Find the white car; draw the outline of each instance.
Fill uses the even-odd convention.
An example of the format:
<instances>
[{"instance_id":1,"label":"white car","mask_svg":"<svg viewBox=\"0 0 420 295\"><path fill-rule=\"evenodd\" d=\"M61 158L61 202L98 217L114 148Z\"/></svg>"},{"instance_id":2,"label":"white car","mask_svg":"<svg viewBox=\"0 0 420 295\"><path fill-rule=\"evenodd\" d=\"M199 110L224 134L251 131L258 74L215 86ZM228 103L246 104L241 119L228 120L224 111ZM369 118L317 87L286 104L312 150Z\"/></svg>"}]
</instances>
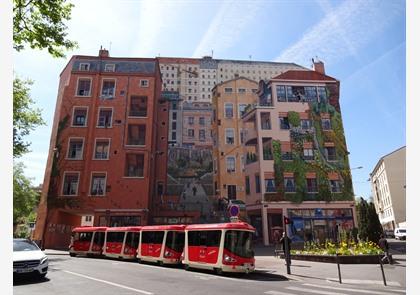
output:
<instances>
[{"instance_id":1,"label":"white car","mask_svg":"<svg viewBox=\"0 0 420 295\"><path fill-rule=\"evenodd\" d=\"M37 276L41 278L45 277L47 273L48 269L48 258L33 241L26 239L13 239L13 274L16 275L25 274L29 274Z\"/></svg>"},{"instance_id":2,"label":"white car","mask_svg":"<svg viewBox=\"0 0 420 295\"><path fill-rule=\"evenodd\" d=\"M406 229L404 228L396 228L394 232L395 238L396 239L401 240L405 240L406 238Z\"/></svg>"}]
</instances>

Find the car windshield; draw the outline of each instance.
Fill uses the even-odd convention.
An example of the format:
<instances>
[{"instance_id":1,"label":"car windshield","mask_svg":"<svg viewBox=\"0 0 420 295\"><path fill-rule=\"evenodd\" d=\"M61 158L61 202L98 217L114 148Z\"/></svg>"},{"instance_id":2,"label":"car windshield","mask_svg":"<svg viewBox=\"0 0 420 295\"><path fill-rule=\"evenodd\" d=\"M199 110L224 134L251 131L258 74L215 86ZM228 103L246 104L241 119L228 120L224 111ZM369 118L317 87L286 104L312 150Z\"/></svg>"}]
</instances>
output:
<instances>
[{"instance_id":1,"label":"car windshield","mask_svg":"<svg viewBox=\"0 0 420 295\"><path fill-rule=\"evenodd\" d=\"M30 241L20 240L14 240L13 243L13 251L33 251L40 250L37 245Z\"/></svg>"}]
</instances>

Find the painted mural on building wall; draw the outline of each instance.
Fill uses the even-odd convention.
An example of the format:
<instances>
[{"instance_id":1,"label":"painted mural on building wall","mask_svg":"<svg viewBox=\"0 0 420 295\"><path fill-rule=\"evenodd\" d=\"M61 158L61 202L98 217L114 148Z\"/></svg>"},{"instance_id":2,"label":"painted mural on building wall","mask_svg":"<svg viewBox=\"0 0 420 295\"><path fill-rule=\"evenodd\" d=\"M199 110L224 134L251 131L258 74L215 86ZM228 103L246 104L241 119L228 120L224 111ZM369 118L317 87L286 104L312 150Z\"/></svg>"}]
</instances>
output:
<instances>
[{"instance_id":1,"label":"painted mural on building wall","mask_svg":"<svg viewBox=\"0 0 420 295\"><path fill-rule=\"evenodd\" d=\"M183 102L176 105L176 109L172 108L172 113L177 112L176 117L180 119L170 123L175 125L180 124L180 129L182 136L178 136L176 142L168 146L168 166L167 189L167 195L172 197L174 203L171 209L182 212L187 216L195 216L185 221L190 222L211 222L214 216L214 193L212 177L213 173L212 143L211 136L211 108L208 103L193 103Z\"/></svg>"}]
</instances>

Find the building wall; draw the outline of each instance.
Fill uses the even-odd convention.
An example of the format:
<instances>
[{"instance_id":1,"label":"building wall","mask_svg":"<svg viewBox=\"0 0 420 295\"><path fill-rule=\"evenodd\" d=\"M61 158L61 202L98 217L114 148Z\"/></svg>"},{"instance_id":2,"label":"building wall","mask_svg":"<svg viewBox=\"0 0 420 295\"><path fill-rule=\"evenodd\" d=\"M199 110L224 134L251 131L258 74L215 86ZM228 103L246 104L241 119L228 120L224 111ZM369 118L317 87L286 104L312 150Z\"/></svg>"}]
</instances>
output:
<instances>
[{"instance_id":1,"label":"building wall","mask_svg":"<svg viewBox=\"0 0 420 295\"><path fill-rule=\"evenodd\" d=\"M55 233L46 229L54 224L62 224L63 220L67 220L61 211L65 211L75 217L69 226L80 225L82 215L94 215L95 225L107 223L115 216L137 216L135 220L142 224L147 224L149 216L148 214L152 198L156 191L156 181L166 183L168 105L166 101L159 102L161 87L160 72L155 59L117 59L107 57L75 56L71 60L61 78L50 148L50 159L55 157L55 161L49 161L46 170L46 180L39 213L39 233L36 238L52 244L44 246L55 246L56 237L47 237ZM126 176L127 154L144 155L143 175L139 177ZM129 124L143 124L146 132L144 145L128 145ZM131 96L147 96L147 114L134 117L129 115ZM76 195L63 196L63 185L66 173L75 173L79 175ZM91 195L92 177L95 172L106 175L104 195ZM71 137L83 139L82 159L70 159L68 150ZM108 159L94 159L96 139L104 139L109 140ZM73 126L74 107L83 107L87 109L86 126ZM104 98L101 94L104 79L113 79L115 83L115 98ZM80 77L91 79L90 95L81 97L76 94ZM97 127L100 108L112 110L111 126ZM102 69L107 63L115 65L115 71L106 72ZM84 72L79 69L79 63L90 63L90 69ZM142 87L140 83L141 80L148 80L148 86ZM45 208L48 196L48 214ZM162 153L156 153L159 149Z\"/></svg>"},{"instance_id":2,"label":"building wall","mask_svg":"<svg viewBox=\"0 0 420 295\"><path fill-rule=\"evenodd\" d=\"M246 129L242 122L239 112L239 106L256 103L257 97L253 90L257 90L257 83L253 81L243 78L238 78L223 83L216 86L213 92L213 106L215 117L213 121L213 132L216 144L213 147L213 157L217 166L217 170L215 170L214 181L217 182L218 189L217 196L228 198L228 185L234 185L236 188L236 199L245 201L245 178L244 174L245 162L244 154L247 149L242 146L241 137L241 131L246 133ZM228 157L235 157L235 172L228 172L226 162ZM226 144L226 129L233 129L234 133L234 144ZM226 104L232 104L233 108L233 118L226 118L225 113ZM232 88L232 93L227 93L224 88ZM245 93L239 93L239 88L245 89Z\"/></svg>"},{"instance_id":3,"label":"building wall","mask_svg":"<svg viewBox=\"0 0 420 295\"><path fill-rule=\"evenodd\" d=\"M393 230L397 227L399 223L406 221L405 205L406 201L405 188L405 146L381 158L371 175L372 193L375 207L382 225L385 229Z\"/></svg>"}]
</instances>

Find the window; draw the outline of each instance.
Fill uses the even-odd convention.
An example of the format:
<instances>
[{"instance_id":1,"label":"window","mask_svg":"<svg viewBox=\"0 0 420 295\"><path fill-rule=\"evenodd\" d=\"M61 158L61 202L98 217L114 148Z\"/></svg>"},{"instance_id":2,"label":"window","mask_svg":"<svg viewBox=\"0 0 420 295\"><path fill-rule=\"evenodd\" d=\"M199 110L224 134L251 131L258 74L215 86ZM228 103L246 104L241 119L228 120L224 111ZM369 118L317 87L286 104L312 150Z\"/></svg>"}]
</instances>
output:
<instances>
[{"instance_id":1,"label":"window","mask_svg":"<svg viewBox=\"0 0 420 295\"><path fill-rule=\"evenodd\" d=\"M188 123L189 125L193 125L194 123L194 117L188 117Z\"/></svg>"},{"instance_id":2,"label":"window","mask_svg":"<svg viewBox=\"0 0 420 295\"><path fill-rule=\"evenodd\" d=\"M176 132L172 132L172 140L176 140Z\"/></svg>"},{"instance_id":3,"label":"window","mask_svg":"<svg viewBox=\"0 0 420 295\"><path fill-rule=\"evenodd\" d=\"M201 141L205 141L205 131L204 129L200 129L199 132L199 140Z\"/></svg>"},{"instance_id":4,"label":"window","mask_svg":"<svg viewBox=\"0 0 420 295\"><path fill-rule=\"evenodd\" d=\"M78 189L79 177L79 173L65 172L64 173L64 177L63 184L62 195L69 196L73 195L73 196L77 195Z\"/></svg>"},{"instance_id":5,"label":"window","mask_svg":"<svg viewBox=\"0 0 420 295\"><path fill-rule=\"evenodd\" d=\"M293 156L291 152L289 151L286 152L285 150L284 152L282 151L281 159L284 161L291 161L293 160Z\"/></svg>"},{"instance_id":6,"label":"window","mask_svg":"<svg viewBox=\"0 0 420 295\"><path fill-rule=\"evenodd\" d=\"M261 129L266 130L271 130L271 124L270 113L261 113Z\"/></svg>"},{"instance_id":7,"label":"window","mask_svg":"<svg viewBox=\"0 0 420 295\"><path fill-rule=\"evenodd\" d=\"M247 106L247 104L239 104L238 107L238 117L240 118L245 114L245 110Z\"/></svg>"},{"instance_id":8,"label":"window","mask_svg":"<svg viewBox=\"0 0 420 295\"><path fill-rule=\"evenodd\" d=\"M79 70L82 71L89 71L90 67L90 64L88 63L80 63L79 66Z\"/></svg>"},{"instance_id":9,"label":"window","mask_svg":"<svg viewBox=\"0 0 420 295\"><path fill-rule=\"evenodd\" d=\"M282 101L285 102L286 100L286 90L285 86L278 85L277 87L276 85L277 101L282 102Z\"/></svg>"},{"instance_id":10,"label":"window","mask_svg":"<svg viewBox=\"0 0 420 295\"><path fill-rule=\"evenodd\" d=\"M193 138L194 138L194 129L189 129L187 130L188 134L188 137Z\"/></svg>"},{"instance_id":11,"label":"window","mask_svg":"<svg viewBox=\"0 0 420 295\"><path fill-rule=\"evenodd\" d=\"M100 109L98 118L97 127L106 127L104 128L112 127L112 109Z\"/></svg>"},{"instance_id":12,"label":"window","mask_svg":"<svg viewBox=\"0 0 420 295\"><path fill-rule=\"evenodd\" d=\"M332 128L331 124L331 120L328 118L324 118L326 119L321 119L322 127L323 130L331 130Z\"/></svg>"},{"instance_id":13,"label":"window","mask_svg":"<svg viewBox=\"0 0 420 295\"><path fill-rule=\"evenodd\" d=\"M330 161L336 161L337 159L336 155L336 151L335 147L325 147L325 151L327 160Z\"/></svg>"},{"instance_id":14,"label":"window","mask_svg":"<svg viewBox=\"0 0 420 295\"><path fill-rule=\"evenodd\" d=\"M260 193L261 191L260 176L258 174L256 175L255 176L256 192L256 193Z\"/></svg>"},{"instance_id":15,"label":"window","mask_svg":"<svg viewBox=\"0 0 420 295\"><path fill-rule=\"evenodd\" d=\"M319 101L322 102L326 102L327 100L327 92L326 87L318 87L318 91Z\"/></svg>"},{"instance_id":16,"label":"window","mask_svg":"<svg viewBox=\"0 0 420 295\"><path fill-rule=\"evenodd\" d=\"M330 184L330 189L332 193L339 193L341 192L341 188L340 181L338 180L329 180Z\"/></svg>"},{"instance_id":17,"label":"window","mask_svg":"<svg viewBox=\"0 0 420 295\"><path fill-rule=\"evenodd\" d=\"M96 139L95 146L95 150L94 159L108 159L109 157L110 139Z\"/></svg>"},{"instance_id":18,"label":"window","mask_svg":"<svg viewBox=\"0 0 420 295\"><path fill-rule=\"evenodd\" d=\"M246 195L249 195L250 193L250 181L249 176L246 176L245 179L245 189Z\"/></svg>"},{"instance_id":19,"label":"window","mask_svg":"<svg viewBox=\"0 0 420 295\"><path fill-rule=\"evenodd\" d=\"M231 103L225 103L225 118L233 118L233 104Z\"/></svg>"},{"instance_id":20,"label":"window","mask_svg":"<svg viewBox=\"0 0 420 295\"><path fill-rule=\"evenodd\" d=\"M115 80L105 79L104 79L102 83L101 98L113 98L115 95Z\"/></svg>"},{"instance_id":21,"label":"window","mask_svg":"<svg viewBox=\"0 0 420 295\"><path fill-rule=\"evenodd\" d=\"M127 145L141 145L141 146L145 145L146 131L146 126L144 125L139 125L129 124L128 127L128 140Z\"/></svg>"},{"instance_id":22,"label":"window","mask_svg":"<svg viewBox=\"0 0 420 295\"><path fill-rule=\"evenodd\" d=\"M226 168L228 173L232 173L236 171L235 166L236 168L235 157L231 156L227 156L229 157L226 157Z\"/></svg>"},{"instance_id":23,"label":"window","mask_svg":"<svg viewBox=\"0 0 420 295\"><path fill-rule=\"evenodd\" d=\"M70 137L69 142L67 157L68 159L77 160L82 160L83 158L83 149L84 139L82 138L71 138Z\"/></svg>"},{"instance_id":24,"label":"window","mask_svg":"<svg viewBox=\"0 0 420 295\"><path fill-rule=\"evenodd\" d=\"M126 159L125 176L128 177L143 177L144 175L144 155L142 154L126 154Z\"/></svg>"},{"instance_id":25,"label":"window","mask_svg":"<svg viewBox=\"0 0 420 295\"><path fill-rule=\"evenodd\" d=\"M293 177L285 177L284 180L284 184L285 192L287 193L291 193L296 192L295 182Z\"/></svg>"},{"instance_id":26,"label":"window","mask_svg":"<svg viewBox=\"0 0 420 295\"><path fill-rule=\"evenodd\" d=\"M317 91L315 86L306 86L304 87L305 97L305 101L312 102L317 101Z\"/></svg>"},{"instance_id":27,"label":"window","mask_svg":"<svg viewBox=\"0 0 420 295\"><path fill-rule=\"evenodd\" d=\"M314 156L313 149L311 148L304 148L303 153L305 161L306 160L314 160Z\"/></svg>"},{"instance_id":28,"label":"window","mask_svg":"<svg viewBox=\"0 0 420 295\"><path fill-rule=\"evenodd\" d=\"M246 93L246 89L244 88L238 88L238 93L241 94L245 94Z\"/></svg>"},{"instance_id":29,"label":"window","mask_svg":"<svg viewBox=\"0 0 420 295\"><path fill-rule=\"evenodd\" d=\"M225 130L225 134L226 144L234 144L234 129L232 128L228 128L226 129Z\"/></svg>"},{"instance_id":30,"label":"window","mask_svg":"<svg viewBox=\"0 0 420 295\"><path fill-rule=\"evenodd\" d=\"M91 184L90 195L93 196L103 196L105 195L106 183L106 174L104 173L93 173L92 176L91 180Z\"/></svg>"},{"instance_id":31,"label":"window","mask_svg":"<svg viewBox=\"0 0 420 295\"><path fill-rule=\"evenodd\" d=\"M203 117L199 117L199 124L203 126L205 125L205 118Z\"/></svg>"},{"instance_id":32,"label":"window","mask_svg":"<svg viewBox=\"0 0 420 295\"><path fill-rule=\"evenodd\" d=\"M236 200L236 185L227 185L227 189L228 197L229 200Z\"/></svg>"},{"instance_id":33,"label":"window","mask_svg":"<svg viewBox=\"0 0 420 295\"><path fill-rule=\"evenodd\" d=\"M242 129L240 129L240 142L242 145L245 141L245 134L246 130Z\"/></svg>"},{"instance_id":34,"label":"window","mask_svg":"<svg viewBox=\"0 0 420 295\"><path fill-rule=\"evenodd\" d=\"M307 187L307 192L310 193L317 193L318 191L317 182L316 178L308 178L306 179Z\"/></svg>"},{"instance_id":35,"label":"window","mask_svg":"<svg viewBox=\"0 0 420 295\"><path fill-rule=\"evenodd\" d=\"M147 115L147 97L145 96L131 96L130 103L130 107L129 116L136 117L146 117Z\"/></svg>"},{"instance_id":36,"label":"window","mask_svg":"<svg viewBox=\"0 0 420 295\"><path fill-rule=\"evenodd\" d=\"M73 111L73 115L72 126L75 127L86 127L87 125L87 108L80 108L76 107Z\"/></svg>"},{"instance_id":37,"label":"window","mask_svg":"<svg viewBox=\"0 0 420 295\"><path fill-rule=\"evenodd\" d=\"M297 102L299 99L297 95L296 89L295 91L292 86L286 86L287 101L292 102Z\"/></svg>"},{"instance_id":38,"label":"window","mask_svg":"<svg viewBox=\"0 0 420 295\"><path fill-rule=\"evenodd\" d=\"M144 79L140 80L140 87L149 87L149 80L142 80Z\"/></svg>"},{"instance_id":39,"label":"window","mask_svg":"<svg viewBox=\"0 0 420 295\"><path fill-rule=\"evenodd\" d=\"M105 64L104 71L107 72L114 72L115 70L115 64Z\"/></svg>"},{"instance_id":40,"label":"window","mask_svg":"<svg viewBox=\"0 0 420 295\"><path fill-rule=\"evenodd\" d=\"M311 121L312 120L306 119L302 119L301 122L301 128L305 130L311 129L312 126Z\"/></svg>"},{"instance_id":41,"label":"window","mask_svg":"<svg viewBox=\"0 0 420 295\"><path fill-rule=\"evenodd\" d=\"M233 88L229 87L225 87L227 88L224 88L224 92L226 93L230 93L228 94L233 93Z\"/></svg>"},{"instance_id":42,"label":"window","mask_svg":"<svg viewBox=\"0 0 420 295\"><path fill-rule=\"evenodd\" d=\"M177 122L172 122L172 130L176 130L177 126Z\"/></svg>"},{"instance_id":43,"label":"window","mask_svg":"<svg viewBox=\"0 0 420 295\"><path fill-rule=\"evenodd\" d=\"M78 81L76 96L90 96L91 88L91 79L89 78L80 78Z\"/></svg>"},{"instance_id":44,"label":"window","mask_svg":"<svg viewBox=\"0 0 420 295\"><path fill-rule=\"evenodd\" d=\"M279 119L280 129L285 130L286 130L290 129L289 120L288 122L288 117L279 117Z\"/></svg>"},{"instance_id":45,"label":"window","mask_svg":"<svg viewBox=\"0 0 420 295\"><path fill-rule=\"evenodd\" d=\"M266 192L276 192L275 184L274 179L265 179L265 188Z\"/></svg>"}]
</instances>

